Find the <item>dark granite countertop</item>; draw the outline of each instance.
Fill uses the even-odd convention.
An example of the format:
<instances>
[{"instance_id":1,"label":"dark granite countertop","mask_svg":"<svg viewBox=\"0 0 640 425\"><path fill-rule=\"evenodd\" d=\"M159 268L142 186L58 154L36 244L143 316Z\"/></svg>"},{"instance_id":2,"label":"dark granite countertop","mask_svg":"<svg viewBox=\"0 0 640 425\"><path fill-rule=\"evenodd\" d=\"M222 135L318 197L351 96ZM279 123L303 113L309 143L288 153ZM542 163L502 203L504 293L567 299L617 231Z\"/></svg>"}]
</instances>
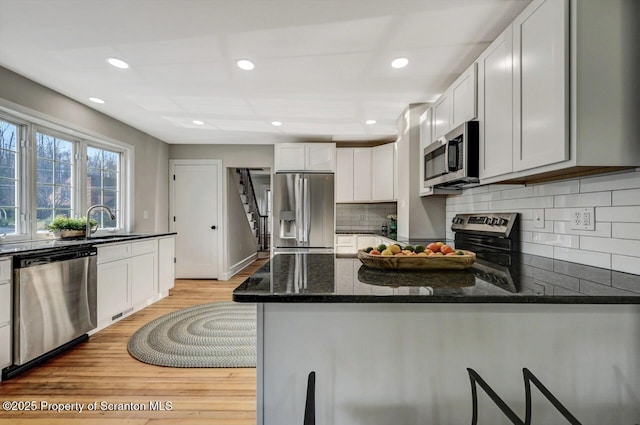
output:
<instances>
[{"instance_id":1,"label":"dark granite countertop","mask_svg":"<svg viewBox=\"0 0 640 425\"><path fill-rule=\"evenodd\" d=\"M278 254L233 291L233 300L239 302L270 302L289 303L302 302L325 303L528 303L567 304L640 304L640 276L526 254L498 254L478 259L470 269L445 271L398 271L371 269L352 256L328 254L301 254Z\"/></svg>"},{"instance_id":2,"label":"dark granite countertop","mask_svg":"<svg viewBox=\"0 0 640 425\"><path fill-rule=\"evenodd\" d=\"M175 235L175 231L165 233L141 233L119 234L95 236L88 239L84 238L60 239L47 239L5 243L0 244L0 257L16 255L26 253L49 252L58 251L70 248L85 246L96 246L104 244L125 242L143 239L160 237L164 236Z\"/></svg>"}]
</instances>

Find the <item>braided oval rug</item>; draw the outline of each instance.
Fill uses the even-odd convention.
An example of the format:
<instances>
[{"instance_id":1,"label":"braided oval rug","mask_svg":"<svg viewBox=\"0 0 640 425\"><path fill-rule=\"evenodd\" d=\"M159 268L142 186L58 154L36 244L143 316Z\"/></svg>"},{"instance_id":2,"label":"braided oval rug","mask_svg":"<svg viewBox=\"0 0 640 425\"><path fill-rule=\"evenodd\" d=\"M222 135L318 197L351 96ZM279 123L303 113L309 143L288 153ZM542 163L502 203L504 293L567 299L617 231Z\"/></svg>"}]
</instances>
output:
<instances>
[{"instance_id":1,"label":"braided oval rug","mask_svg":"<svg viewBox=\"0 0 640 425\"><path fill-rule=\"evenodd\" d=\"M244 367L256 367L256 304L228 302L216 302L187 308L173 312L151 321L136 331L129 341L128 348L130 355L142 362L160 366L193 368L204 367L221 368Z\"/></svg>"}]
</instances>

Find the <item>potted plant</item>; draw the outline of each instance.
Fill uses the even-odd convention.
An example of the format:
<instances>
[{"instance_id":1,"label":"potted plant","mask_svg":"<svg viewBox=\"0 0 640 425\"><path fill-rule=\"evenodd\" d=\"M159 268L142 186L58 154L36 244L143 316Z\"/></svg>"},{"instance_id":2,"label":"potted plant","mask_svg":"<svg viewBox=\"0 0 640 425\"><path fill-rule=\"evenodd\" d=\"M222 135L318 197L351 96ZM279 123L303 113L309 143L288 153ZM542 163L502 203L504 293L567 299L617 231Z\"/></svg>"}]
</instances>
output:
<instances>
[{"instance_id":1,"label":"potted plant","mask_svg":"<svg viewBox=\"0 0 640 425\"><path fill-rule=\"evenodd\" d=\"M66 238L84 236L86 232L86 217L74 218L70 218L63 216L58 216L49 224L44 227L53 233L56 238ZM89 223L92 229L98 225L98 221L91 219Z\"/></svg>"}]
</instances>

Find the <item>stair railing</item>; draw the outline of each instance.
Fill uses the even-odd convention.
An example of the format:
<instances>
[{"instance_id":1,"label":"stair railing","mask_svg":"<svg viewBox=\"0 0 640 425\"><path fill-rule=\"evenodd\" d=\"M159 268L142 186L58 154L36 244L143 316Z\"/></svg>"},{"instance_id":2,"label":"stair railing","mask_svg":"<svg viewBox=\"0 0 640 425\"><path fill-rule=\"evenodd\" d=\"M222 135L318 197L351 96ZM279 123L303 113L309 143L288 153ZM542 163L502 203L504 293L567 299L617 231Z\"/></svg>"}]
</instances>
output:
<instances>
[{"instance_id":1,"label":"stair railing","mask_svg":"<svg viewBox=\"0 0 640 425\"><path fill-rule=\"evenodd\" d=\"M256 224L257 239L259 250L263 250L268 247L269 239L268 224L267 215L260 214L260 212L249 168L238 169L238 171L245 188L245 193L250 212L257 219Z\"/></svg>"}]
</instances>

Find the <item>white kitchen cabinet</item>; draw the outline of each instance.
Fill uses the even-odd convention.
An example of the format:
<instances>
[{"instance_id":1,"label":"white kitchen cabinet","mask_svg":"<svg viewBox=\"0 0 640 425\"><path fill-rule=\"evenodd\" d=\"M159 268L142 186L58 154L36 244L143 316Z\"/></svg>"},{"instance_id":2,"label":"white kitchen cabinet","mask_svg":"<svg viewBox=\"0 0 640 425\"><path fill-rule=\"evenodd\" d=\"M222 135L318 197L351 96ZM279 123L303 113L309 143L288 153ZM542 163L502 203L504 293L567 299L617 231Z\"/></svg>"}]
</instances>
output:
<instances>
[{"instance_id":1,"label":"white kitchen cabinet","mask_svg":"<svg viewBox=\"0 0 640 425\"><path fill-rule=\"evenodd\" d=\"M336 202L391 202L395 200L396 171L396 151L395 142L370 148L343 148L337 149L336 192Z\"/></svg>"},{"instance_id":2,"label":"white kitchen cabinet","mask_svg":"<svg viewBox=\"0 0 640 425\"><path fill-rule=\"evenodd\" d=\"M131 242L102 245L98 246L98 328L103 327L158 300L161 296L158 279L160 271L158 263L158 256L160 244L157 238L150 238ZM163 255L171 255L171 261L163 266L163 273L173 276L173 237L169 237L169 242L165 242Z\"/></svg>"},{"instance_id":3,"label":"white kitchen cabinet","mask_svg":"<svg viewBox=\"0 0 640 425\"><path fill-rule=\"evenodd\" d=\"M477 66L475 62L451 85L450 91L451 95L451 124L450 128L452 129L457 127L465 122L476 119L477 115Z\"/></svg>"},{"instance_id":4,"label":"white kitchen cabinet","mask_svg":"<svg viewBox=\"0 0 640 425\"><path fill-rule=\"evenodd\" d=\"M338 254L352 254L356 253L356 245L357 235L353 234L336 234L335 252Z\"/></svg>"},{"instance_id":5,"label":"white kitchen cabinet","mask_svg":"<svg viewBox=\"0 0 640 425\"><path fill-rule=\"evenodd\" d=\"M479 142L479 179L487 178L509 173L513 170L513 104L512 41L512 27L510 24L478 58L478 100Z\"/></svg>"},{"instance_id":6,"label":"white kitchen cabinet","mask_svg":"<svg viewBox=\"0 0 640 425\"><path fill-rule=\"evenodd\" d=\"M376 236L362 235L355 235L357 236L356 247L356 251L362 249L369 247L375 247L380 244L377 243L378 238Z\"/></svg>"},{"instance_id":7,"label":"white kitchen cabinet","mask_svg":"<svg viewBox=\"0 0 640 425\"><path fill-rule=\"evenodd\" d=\"M131 310L132 306L131 295L130 262L128 258L119 260L111 261L97 265L97 307L98 327L107 324L123 316ZM100 247L98 250L98 261L100 258Z\"/></svg>"},{"instance_id":8,"label":"white kitchen cabinet","mask_svg":"<svg viewBox=\"0 0 640 425\"><path fill-rule=\"evenodd\" d=\"M429 108L421 114L419 119L420 133L420 141L419 156L415 159L418 163L419 177L418 183L420 196L424 196L428 194L428 190L424 188L423 181L424 183L424 164L423 153L425 148L430 145L433 139L433 108Z\"/></svg>"},{"instance_id":9,"label":"white kitchen cabinet","mask_svg":"<svg viewBox=\"0 0 640 425\"><path fill-rule=\"evenodd\" d=\"M291 171L314 171L335 172L336 168L336 154L335 143L280 143L274 145L274 172Z\"/></svg>"},{"instance_id":10,"label":"white kitchen cabinet","mask_svg":"<svg viewBox=\"0 0 640 425\"><path fill-rule=\"evenodd\" d=\"M440 96L433 106L433 136L434 140L440 138L450 131L451 127L451 102L450 97L451 93L449 89Z\"/></svg>"},{"instance_id":11,"label":"white kitchen cabinet","mask_svg":"<svg viewBox=\"0 0 640 425\"><path fill-rule=\"evenodd\" d=\"M132 304L135 308L140 305L149 304L151 300L158 291L157 251L158 247L156 239L149 239L132 243L132 255L130 259L131 265L131 294Z\"/></svg>"},{"instance_id":12,"label":"white kitchen cabinet","mask_svg":"<svg viewBox=\"0 0 640 425\"><path fill-rule=\"evenodd\" d=\"M515 172L565 161L569 158L569 96L569 52L568 48L569 32L569 17L568 0L535 0L513 22L513 71L514 116L519 118L514 121L513 167Z\"/></svg>"},{"instance_id":13,"label":"white kitchen cabinet","mask_svg":"<svg viewBox=\"0 0 640 425\"><path fill-rule=\"evenodd\" d=\"M13 303L12 294L12 263L11 259L5 259L0 261L0 369L12 365L12 307Z\"/></svg>"},{"instance_id":14,"label":"white kitchen cabinet","mask_svg":"<svg viewBox=\"0 0 640 425\"><path fill-rule=\"evenodd\" d=\"M372 170L371 164L372 152L371 148L355 148L353 151L354 162L353 173L353 200L367 202L372 200L371 188Z\"/></svg>"},{"instance_id":15,"label":"white kitchen cabinet","mask_svg":"<svg viewBox=\"0 0 640 425\"><path fill-rule=\"evenodd\" d=\"M371 176L370 180L371 194L371 201L387 201L395 199L394 186L394 181L395 175L394 171L395 163L395 143L389 143L371 148Z\"/></svg>"},{"instance_id":16,"label":"white kitchen cabinet","mask_svg":"<svg viewBox=\"0 0 640 425\"><path fill-rule=\"evenodd\" d=\"M342 148L336 150L336 172L335 176L336 190L336 202L353 202L354 184L354 152L353 148Z\"/></svg>"},{"instance_id":17,"label":"white kitchen cabinet","mask_svg":"<svg viewBox=\"0 0 640 425\"><path fill-rule=\"evenodd\" d=\"M169 237L163 237L158 239L158 290L161 294L166 292L173 288L175 283L174 261L175 255L175 239L174 235Z\"/></svg>"}]
</instances>

